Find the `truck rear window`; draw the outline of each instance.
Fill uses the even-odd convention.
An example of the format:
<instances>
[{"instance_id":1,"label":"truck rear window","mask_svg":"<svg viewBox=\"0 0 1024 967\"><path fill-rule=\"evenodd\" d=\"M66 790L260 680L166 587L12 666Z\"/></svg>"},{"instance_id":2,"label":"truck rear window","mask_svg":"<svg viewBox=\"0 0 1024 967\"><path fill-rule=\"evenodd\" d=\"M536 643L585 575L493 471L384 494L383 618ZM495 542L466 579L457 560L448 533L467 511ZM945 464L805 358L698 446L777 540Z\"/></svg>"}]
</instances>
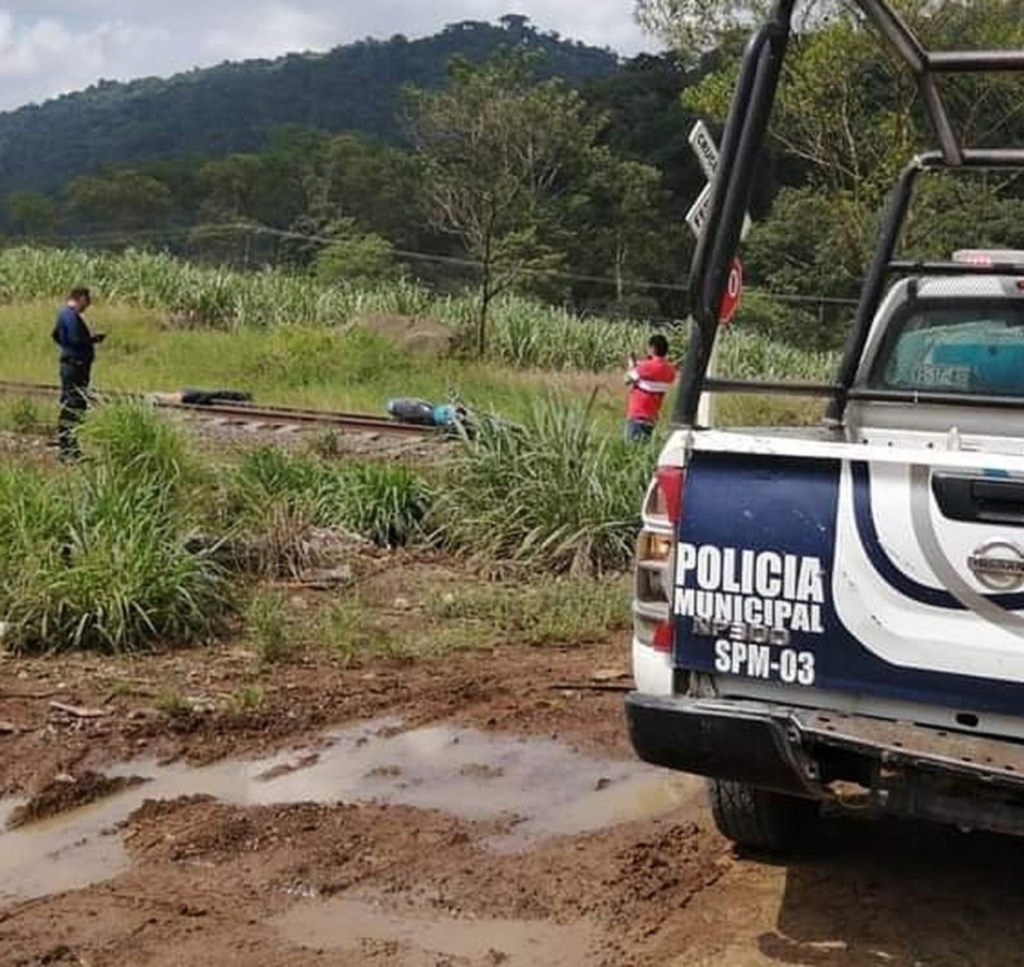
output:
<instances>
[{"instance_id":1,"label":"truck rear window","mask_svg":"<svg viewBox=\"0 0 1024 967\"><path fill-rule=\"evenodd\" d=\"M873 368L870 382L871 388L999 396L1024 396L1024 305L1006 300L971 301L958 300L940 303L916 303L894 317Z\"/></svg>"}]
</instances>

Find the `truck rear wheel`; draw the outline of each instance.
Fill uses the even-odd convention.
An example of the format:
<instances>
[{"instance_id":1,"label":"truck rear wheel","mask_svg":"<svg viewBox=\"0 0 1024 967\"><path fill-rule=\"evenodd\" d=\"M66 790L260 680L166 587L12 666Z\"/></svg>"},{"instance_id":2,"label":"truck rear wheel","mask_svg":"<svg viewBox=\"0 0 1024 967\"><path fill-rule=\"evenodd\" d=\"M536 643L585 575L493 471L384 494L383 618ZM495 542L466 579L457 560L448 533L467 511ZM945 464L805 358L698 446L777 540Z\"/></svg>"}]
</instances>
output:
<instances>
[{"instance_id":1,"label":"truck rear wheel","mask_svg":"<svg viewBox=\"0 0 1024 967\"><path fill-rule=\"evenodd\" d=\"M754 849L775 852L786 852L807 846L816 836L820 807L817 801L776 793L733 780L709 780L709 794L713 816L717 827L721 833L739 845Z\"/></svg>"}]
</instances>

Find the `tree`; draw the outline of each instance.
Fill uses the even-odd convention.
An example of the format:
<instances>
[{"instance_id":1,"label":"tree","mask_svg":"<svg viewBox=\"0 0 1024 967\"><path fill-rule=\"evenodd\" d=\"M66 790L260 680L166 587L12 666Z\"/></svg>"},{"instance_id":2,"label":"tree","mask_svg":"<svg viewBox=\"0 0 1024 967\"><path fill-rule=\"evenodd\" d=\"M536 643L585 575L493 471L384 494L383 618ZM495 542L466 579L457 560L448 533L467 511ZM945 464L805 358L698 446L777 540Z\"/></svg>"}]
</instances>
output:
<instances>
[{"instance_id":1,"label":"tree","mask_svg":"<svg viewBox=\"0 0 1024 967\"><path fill-rule=\"evenodd\" d=\"M36 191L25 190L13 192L8 196L7 203L8 221L12 232L17 235L38 238L52 236L56 228L57 220L56 206L50 198Z\"/></svg>"},{"instance_id":2,"label":"tree","mask_svg":"<svg viewBox=\"0 0 1024 967\"><path fill-rule=\"evenodd\" d=\"M936 145L935 135L926 128L916 83L908 68L852 10L824 0L804 6L807 13L794 32L769 130L775 176L771 214L757 221L746 246L751 279L776 291L821 295L855 295L874 246L878 214L899 171L917 152ZM936 183L931 176L920 180L902 240L905 252L948 258L953 248L990 242L1010 247L1020 234L1016 228L1019 188L1013 178L962 179L958 187ZM740 39L750 31L750 16L761 9L761 1L717 3L710 0L638 0L638 17L663 36L715 48L716 68L682 95L686 108L721 121L728 110L739 61ZM1021 0L893 0L901 15L929 50L1011 48L1024 45L1024 21ZM1020 144L1024 137L1019 75L973 74L944 80L940 87L966 145ZM820 341L842 335L832 326Z\"/></svg>"},{"instance_id":3,"label":"tree","mask_svg":"<svg viewBox=\"0 0 1024 967\"><path fill-rule=\"evenodd\" d=\"M687 63L695 63L700 54L720 44L725 35L741 28L742 24L767 7L767 3L747 0L636 0L635 16L641 26L678 51Z\"/></svg>"},{"instance_id":4,"label":"tree","mask_svg":"<svg viewBox=\"0 0 1024 967\"><path fill-rule=\"evenodd\" d=\"M643 308L647 315L657 311L657 303L646 290L640 298L632 283L668 277L672 262L671 249L677 233L662 215L664 196L661 174L656 168L636 161L620 159L603 145L588 151L585 169L564 206L565 211L559 221L573 269L590 277L607 277L613 292L611 299L590 281L578 287L578 302L586 307L607 311L611 302L618 311Z\"/></svg>"},{"instance_id":5,"label":"tree","mask_svg":"<svg viewBox=\"0 0 1024 967\"><path fill-rule=\"evenodd\" d=\"M130 168L122 168L110 173L77 177L69 184L65 193L70 211L88 228L105 228L125 236L144 230L150 230L165 225L173 208L173 201L170 191L164 183L153 177Z\"/></svg>"},{"instance_id":6,"label":"tree","mask_svg":"<svg viewBox=\"0 0 1024 967\"><path fill-rule=\"evenodd\" d=\"M485 351L488 312L493 299L525 274L545 273L559 261L559 254L543 239L545 216L571 168L578 166L597 135L598 121L588 117L582 97L556 79L536 84L530 76L529 63L521 56L505 55L478 67L457 59L451 66L448 88L438 92L411 89L409 95L414 141L423 161L423 189L428 217L437 229L458 238L469 256L479 265L479 304L477 318L477 352Z\"/></svg>"},{"instance_id":7,"label":"tree","mask_svg":"<svg viewBox=\"0 0 1024 967\"><path fill-rule=\"evenodd\" d=\"M376 283L395 277L396 271L393 249L389 241L381 236L371 232L362 231L351 219L341 219L328 227L326 234L333 239L319 252L314 261L314 272L319 281L330 284L343 283L357 284Z\"/></svg>"}]
</instances>

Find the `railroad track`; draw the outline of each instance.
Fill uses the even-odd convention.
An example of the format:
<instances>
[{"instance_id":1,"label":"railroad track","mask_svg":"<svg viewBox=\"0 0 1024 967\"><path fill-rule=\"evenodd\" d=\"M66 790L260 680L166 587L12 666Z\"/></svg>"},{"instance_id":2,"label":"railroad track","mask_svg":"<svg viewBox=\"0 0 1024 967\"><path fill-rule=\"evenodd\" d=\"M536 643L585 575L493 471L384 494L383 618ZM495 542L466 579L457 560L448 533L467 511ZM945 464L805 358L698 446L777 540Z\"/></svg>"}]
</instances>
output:
<instances>
[{"instance_id":1,"label":"railroad track","mask_svg":"<svg viewBox=\"0 0 1024 967\"><path fill-rule=\"evenodd\" d=\"M224 425L241 424L279 429L318 426L356 432L375 432L411 436L428 436L438 431L434 428L367 414L319 410L284 406L261 405L238 402L186 403L181 401L180 394L152 394L115 391L97 391L97 396L109 398L134 398L144 400L158 408L179 411ZM0 380L0 394L53 398L59 394L59 387L54 385L5 381Z\"/></svg>"}]
</instances>

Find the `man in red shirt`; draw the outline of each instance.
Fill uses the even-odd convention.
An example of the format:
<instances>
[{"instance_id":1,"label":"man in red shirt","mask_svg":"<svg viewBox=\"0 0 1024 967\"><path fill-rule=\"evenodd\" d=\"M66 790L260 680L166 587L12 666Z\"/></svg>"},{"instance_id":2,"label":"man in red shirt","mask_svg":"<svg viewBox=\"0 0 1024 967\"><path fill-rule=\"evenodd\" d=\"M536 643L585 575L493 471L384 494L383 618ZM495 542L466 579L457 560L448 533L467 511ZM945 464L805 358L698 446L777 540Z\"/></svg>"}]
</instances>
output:
<instances>
[{"instance_id":1,"label":"man in red shirt","mask_svg":"<svg viewBox=\"0 0 1024 967\"><path fill-rule=\"evenodd\" d=\"M649 440L659 416L662 403L676 377L676 367L666 358L668 354L668 341L663 334L654 334L648 342L649 354L647 358L637 363L634 357L630 357L630 368L626 375L628 390L625 436L628 442L637 442Z\"/></svg>"}]
</instances>

